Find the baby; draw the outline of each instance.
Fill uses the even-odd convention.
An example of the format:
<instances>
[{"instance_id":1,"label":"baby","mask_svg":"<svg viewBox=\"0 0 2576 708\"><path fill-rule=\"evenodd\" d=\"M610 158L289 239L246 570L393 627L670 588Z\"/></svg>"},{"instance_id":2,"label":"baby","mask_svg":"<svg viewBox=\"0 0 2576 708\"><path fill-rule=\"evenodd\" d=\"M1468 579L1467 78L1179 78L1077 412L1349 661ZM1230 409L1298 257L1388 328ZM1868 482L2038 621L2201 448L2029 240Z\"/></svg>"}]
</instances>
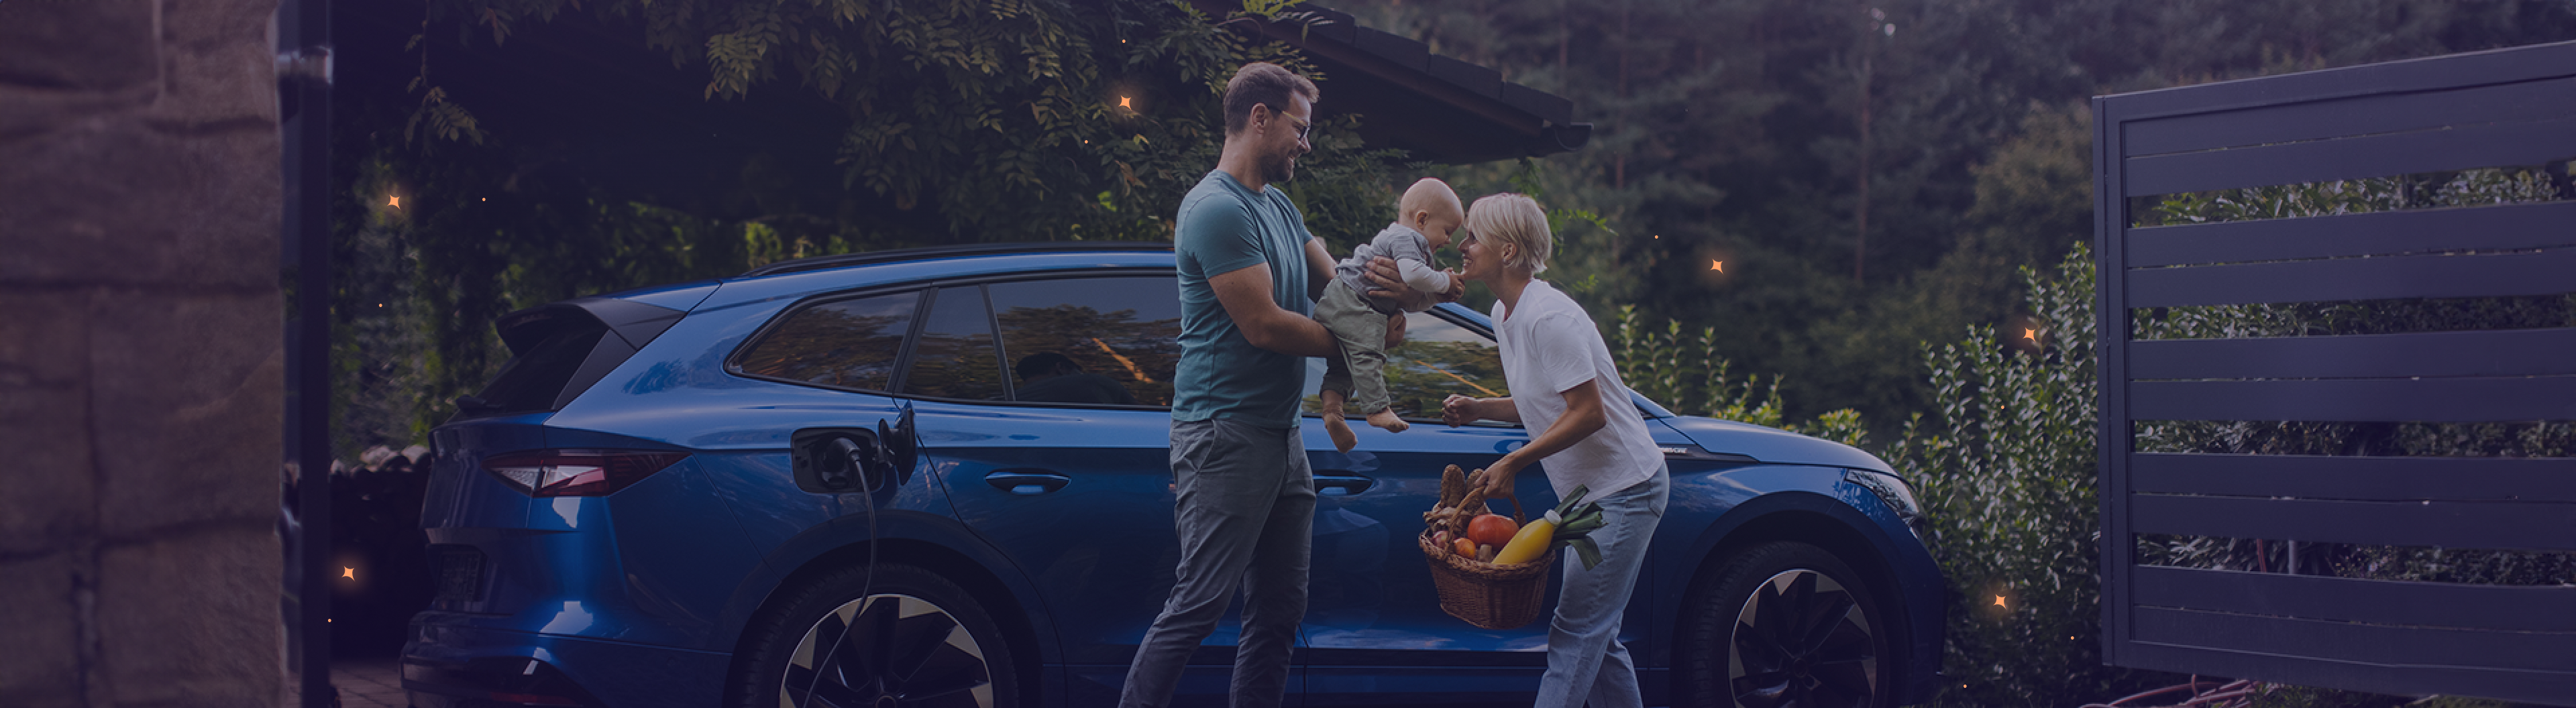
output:
<instances>
[{"instance_id":1,"label":"baby","mask_svg":"<svg viewBox=\"0 0 2576 708\"><path fill-rule=\"evenodd\" d=\"M1355 435L1345 421L1344 402L1353 403L1371 425L1397 433L1410 427L1392 410L1382 371L1389 318L1404 316L1400 304L1392 298L1372 298L1363 294L1372 288L1365 275L1373 257L1394 259L1406 285L1449 302L1463 295L1463 281L1455 272L1436 269L1432 254L1449 243L1451 232L1464 222L1463 209L1456 193L1441 180L1426 178L1415 182L1400 199L1398 219L1336 266L1335 276L1316 305L1314 317L1336 336L1340 355L1329 359L1320 394L1325 428L1339 451L1348 452L1356 445Z\"/></svg>"}]
</instances>

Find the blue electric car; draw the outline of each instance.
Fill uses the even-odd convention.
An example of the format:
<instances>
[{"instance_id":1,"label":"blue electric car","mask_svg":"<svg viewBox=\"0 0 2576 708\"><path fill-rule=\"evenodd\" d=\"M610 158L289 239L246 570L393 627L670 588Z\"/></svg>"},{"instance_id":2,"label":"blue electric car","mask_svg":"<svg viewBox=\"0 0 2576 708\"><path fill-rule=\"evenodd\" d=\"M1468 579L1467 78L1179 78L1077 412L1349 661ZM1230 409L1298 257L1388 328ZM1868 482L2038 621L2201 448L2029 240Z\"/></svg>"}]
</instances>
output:
<instances>
[{"instance_id":1,"label":"blue electric car","mask_svg":"<svg viewBox=\"0 0 2576 708\"><path fill-rule=\"evenodd\" d=\"M402 660L414 706L1109 706L1174 577L1173 479L1165 457L1180 313L1169 245L1076 243L907 250L787 261L735 278L568 300L507 315L496 324L514 358L434 434L433 473L423 518L439 583L435 604L414 619ZM1758 426L1674 415L1643 397L1635 401L1671 465L1673 494L1622 630L1655 706L1889 706L1923 699L1936 681L1945 593L1908 487L1882 461L1850 447ZM1495 421L1451 429L1435 422L1446 394L1508 395L1487 318L1455 304L1408 316L1409 341L1391 352L1387 377L1399 411L1422 423L1398 435L1359 425L1357 450L1338 454L1316 423L1303 426L1318 490L1309 604L1289 689L1289 706L1527 704L1543 672L1547 619L1502 631L1478 629L1441 612L1416 540L1448 464L1477 469L1528 439L1528 430ZM1235 631L1232 617L1195 657L1175 699L1185 705L1224 705ZM1516 494L1535 513L1557 503L1544 481L1526 474Z\"/></svg>"}]
</instances>

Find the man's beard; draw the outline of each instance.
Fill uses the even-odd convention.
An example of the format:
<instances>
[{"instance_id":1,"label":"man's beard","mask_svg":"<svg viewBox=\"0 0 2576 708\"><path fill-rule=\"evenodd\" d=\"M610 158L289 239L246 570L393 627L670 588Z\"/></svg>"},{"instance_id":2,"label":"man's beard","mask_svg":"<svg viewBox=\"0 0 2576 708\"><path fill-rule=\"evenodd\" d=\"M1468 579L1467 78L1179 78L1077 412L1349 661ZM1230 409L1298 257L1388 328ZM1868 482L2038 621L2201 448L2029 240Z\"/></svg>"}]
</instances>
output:
<instances>
[{"instance_id":1,"label":"man's beard","mask_svg":"<svg viewBox=\"0 0 2576 708\"><path fill-rule=\"evenodd\" d=\"M1287 183L1293 180L1295 157L1282 153L1264 161L1261 166L1261 175L1265 183Z\"/></svg>"}]
</instances>

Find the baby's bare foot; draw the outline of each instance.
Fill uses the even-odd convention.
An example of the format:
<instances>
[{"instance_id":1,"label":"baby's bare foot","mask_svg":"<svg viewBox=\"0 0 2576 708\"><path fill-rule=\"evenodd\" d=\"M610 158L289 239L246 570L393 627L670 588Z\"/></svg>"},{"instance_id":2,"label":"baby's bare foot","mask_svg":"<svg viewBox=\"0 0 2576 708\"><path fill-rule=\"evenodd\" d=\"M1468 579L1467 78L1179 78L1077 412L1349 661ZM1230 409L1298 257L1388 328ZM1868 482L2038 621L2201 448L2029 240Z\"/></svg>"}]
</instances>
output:
<instances>
[{"instance_id":1,"label":"baby's bare foot","mask_svg":"<svg viewBox=\"0 0 2576 708\"><path fill-rule=\"evenodd\" d=\"M1325 430L1338 451L1346 453L1352 450L1356 445L1356 440L1354 431L1345 421L1343 416L1336 413L1329 412L1323 417Z\"/></svg>"},{"instance_id":2,"label":"baby's bare foot","mask_svg":"<svg viewBox=\"0 0 2576 708\"><path fill-rule=\"evenodd\" d=\"M1409 424L1400 418L1390 407L1371 414L1367 418L1367 422L1371 425L1392 432L1402 432L1409 428Z\"/></svg>"},{"instance_id":3,"label":"baby's bare foot","mask_svg":"<svg viewBox=\"0 0 2576 708\"><path fill-rule=\"evenodd\" d=\"M1332 440L1338 451L1346 453L1353 449L1356 444L1355 434L1345 421L1346 415L1343 405L1343 397L1332 391L1326 391L1321 394L1322 403L1321 414L1328 437Z\"/></svg>"}]
</instances>

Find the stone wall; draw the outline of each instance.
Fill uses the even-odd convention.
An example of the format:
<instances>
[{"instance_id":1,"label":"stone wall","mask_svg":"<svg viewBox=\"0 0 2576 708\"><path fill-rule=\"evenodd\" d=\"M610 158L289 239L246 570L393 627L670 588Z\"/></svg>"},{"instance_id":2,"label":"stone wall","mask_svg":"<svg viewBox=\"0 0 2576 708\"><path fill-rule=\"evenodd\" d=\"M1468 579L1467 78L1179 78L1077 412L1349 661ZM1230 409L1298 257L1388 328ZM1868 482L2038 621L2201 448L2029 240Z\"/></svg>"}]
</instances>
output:
<instances>
[{"instance_id":1,"label":"stone wall","mask_svg":"<svg viewBox=\"0 0 2576 708\"><path fill-rule=\"evenodd\" d=\"M284 697L278 517L284 359L279 281L280 153L271 29L275 0L0 0L0 706L278 706Z\"/></svg>"}]
</instances>

